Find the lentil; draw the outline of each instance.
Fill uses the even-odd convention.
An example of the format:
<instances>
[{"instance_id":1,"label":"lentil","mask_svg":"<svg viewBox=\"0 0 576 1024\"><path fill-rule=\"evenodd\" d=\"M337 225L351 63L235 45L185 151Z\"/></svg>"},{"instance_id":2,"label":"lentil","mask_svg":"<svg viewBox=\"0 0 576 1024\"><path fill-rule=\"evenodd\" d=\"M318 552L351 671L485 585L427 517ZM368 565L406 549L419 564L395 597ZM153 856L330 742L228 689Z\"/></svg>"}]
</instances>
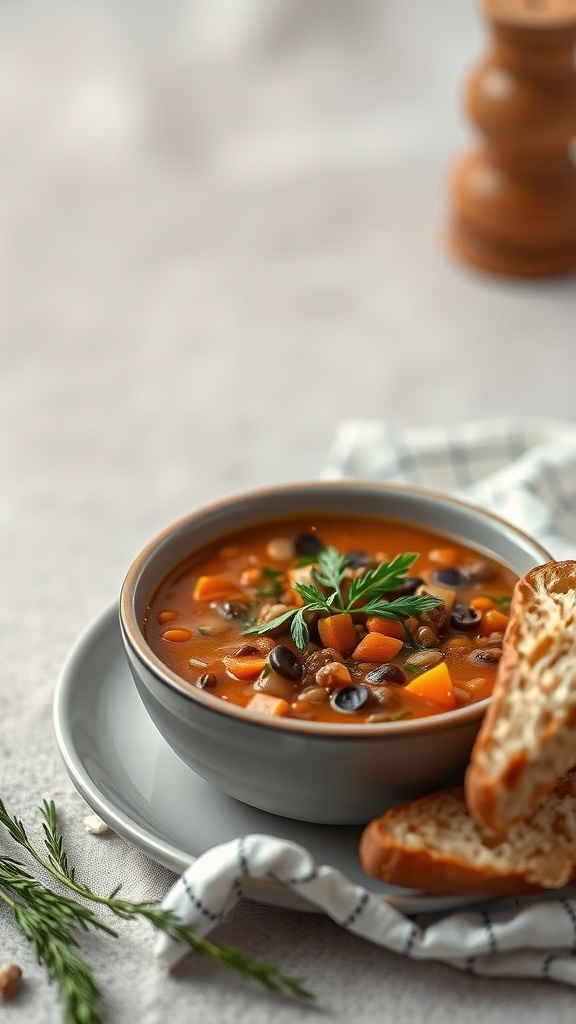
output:
<instances>
[{"instance_id":1,"label":"lentil","mask_svg":"<svg viewBox=\"0 0 576 1024\"><path fill-rule=\"evenodd\" d=\"M415 652L409 656L404 665L408 668L415 668L419 670L424 670L432 667L442 661L443 655L441 651L436 649Z\"/></svg>"}]
</instances>

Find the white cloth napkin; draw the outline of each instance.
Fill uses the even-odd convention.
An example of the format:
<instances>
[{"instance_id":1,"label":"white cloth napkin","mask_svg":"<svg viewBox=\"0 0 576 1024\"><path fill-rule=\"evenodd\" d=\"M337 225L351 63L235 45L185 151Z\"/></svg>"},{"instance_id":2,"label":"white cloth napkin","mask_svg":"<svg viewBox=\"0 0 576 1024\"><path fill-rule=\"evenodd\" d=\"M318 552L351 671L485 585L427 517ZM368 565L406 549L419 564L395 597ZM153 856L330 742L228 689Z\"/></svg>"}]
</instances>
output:
<instances>
[{"instance_id":1,"label":"white cloth napkin","mask_svg":"<svg viewBox=\"0 0 576 1024\"><path fill-rule=\"evenodd\" d=\"M440 960L465 972L496 976L538 977L576 985L576 887L542 896L502 900L471 909L432 916L407 916L385 899L355 884L330 865L317 866L307 849L270 835L247 835L207 851L184 872L164 901L183 921L205 936L240 897L242 878L271 878L298 892L343 927L379 945L412 958ZM323 477L328 478L361 478L404 482L457 493L492 509L537 537L556 559L576 556L576 425L552 421L502 419L429 429L400 429L378 421L360 420L344 422L338 430ZM155 952L169 964L175 963L186 950L165 936L160 937Z\"/></svg>"}]
</instances>

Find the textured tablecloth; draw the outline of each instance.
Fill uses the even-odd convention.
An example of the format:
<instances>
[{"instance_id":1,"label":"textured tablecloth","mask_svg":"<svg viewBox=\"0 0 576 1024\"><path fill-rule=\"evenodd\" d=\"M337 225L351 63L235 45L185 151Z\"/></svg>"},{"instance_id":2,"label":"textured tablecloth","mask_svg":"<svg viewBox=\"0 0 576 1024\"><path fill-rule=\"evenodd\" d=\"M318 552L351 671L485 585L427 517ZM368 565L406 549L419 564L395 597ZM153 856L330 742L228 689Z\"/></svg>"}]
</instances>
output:
<instances>
[{"instance_id":1,"label":"textured tablecloth","mask_svg":"<svg viewBox=\"0 0 576 1024\"><path fill-rule=\"evenodd\" d=\"M574 419L576 291L574 277L524 284L477 275L454 263L444 247L446 169L471 134L459 111L462 76L484 44L472 4L336 0L168 2L160 6L131 2L39 5L23 0L0 9L0 480L1 647L0 762L1 796L25 820L42 797L54 795L78 870L104 888L121 878L133 898L162 897L173 877L116 837L87 837L81 824L86 808L68 779L56 748L50 715L55 682L70 644L97 612L114 598L132 555L155 530L202 501L254 484L319 475L341 418L364 415L423 426L513 412ZM324 917L242 904L215 934L308 979L317 996L317 1010L273 998L224 974L208 962L188 958L170 979L152 957L152 938L146 926L125 926L119 944L88 942L113 1022L157 1024L163 1020L292 1024L315 1015L333 1021L444 1021L449 1014L465 1024L573 1020L573 993L562 986L468 978L443 966L408 962L344 933ZM58 1022L61 1013L32 954L0 911L0 955L23 965L27 981L17 1002L1 1007L4 1021Z\"/></svg>"}]
</instances>

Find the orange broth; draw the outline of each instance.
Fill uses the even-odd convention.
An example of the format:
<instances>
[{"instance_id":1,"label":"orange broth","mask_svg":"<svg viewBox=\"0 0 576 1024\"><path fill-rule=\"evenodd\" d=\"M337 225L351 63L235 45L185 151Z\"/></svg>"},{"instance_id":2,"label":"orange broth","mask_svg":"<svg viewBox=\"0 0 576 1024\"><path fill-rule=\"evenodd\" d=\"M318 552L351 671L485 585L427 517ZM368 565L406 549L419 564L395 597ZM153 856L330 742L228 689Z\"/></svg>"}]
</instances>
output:
<instances>
[{"instance_id":1,"label":"orange broth","mask_svg":"<svg viewBox=\"0 0 576 1024\"><path fill-rule=\"evenodd\" d=\"M222 537L176 566L153 595L143 624L147 642L160 659L193 688L198 685L221 699L267 713L321 722L354 723L425 717L484 699L492 693L512 591L517 578L513 571L482 552L422 528L398 522L324 515L273 521L246 528ZM311 645L301 652L290 635L290 623L258 635L246 635L245 629L261 622L274 604L289 610L301 604L287 573L303 560L292 544L303 535L344 554L362 552L370 568L407 551L419 554L407 575L421 579L418 590L436 586L447 599L442 615L451 603L473 610L474 625L457 626L450 620L426 633L426 615L409 617L409 634L401 623L365 616L358 606L351 615L358 643L369 633L383 631L395 634L399 650L382 661L355 656L356 645L326 651L319 634L318 614L309 616ZM280 655L269 652L280 647L286 662L286 648L302 665L302 677L295 680L276 670ZM361 708L343 711L336 703L351 695L337 692L351 686L354 700L369 696ZM383 665L397 668L404 681L373 680L375 672L399 675ZM440 678L446 692L438 704L432 680ZM311 557L298 571L313 583ZM457 588L438 581L438 572L445 579L461 574ZM323 660L344 667L322 672L315 668ZM194 592L207 587L201 600ZM362 567L350 571L362 576Z\"/></svg>"}]
</instances>

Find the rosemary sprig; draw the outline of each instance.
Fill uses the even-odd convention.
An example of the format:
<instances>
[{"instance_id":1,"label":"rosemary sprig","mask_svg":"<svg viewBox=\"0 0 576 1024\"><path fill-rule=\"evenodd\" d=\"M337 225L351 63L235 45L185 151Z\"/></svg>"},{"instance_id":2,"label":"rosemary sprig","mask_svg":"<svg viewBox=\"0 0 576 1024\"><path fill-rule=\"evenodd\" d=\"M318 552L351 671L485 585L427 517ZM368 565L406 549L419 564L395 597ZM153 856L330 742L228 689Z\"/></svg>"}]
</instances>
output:
<instances>
[{"instance_id":1,"label":"rosemary sprig","mask_svg":"<svg viewBox=\"0 0 576 1024\"><path fill-rule=\"evenodd\" d=\"M153 901L134 902L118 898L121 886L117 886L107 897L96 894L88 886L77 881L73 869L69 865L63 844L63 840L57 829L56 809L53 801L45 801L40 809L43 820L45 843L49 855L48 864L42 858L38 861L56 878L79 896L105 906L118 916L127 920L139 917L147 920L154 928L185 944L197 954L210 956L227 969L244 977L256 980L270 990L277 992L285 991L302 998L312 998L311 993L304 988L301 979L284 976L273 966L264 963L234 947L219 945L199 936L192 930L182 925L176 915Z\"/></svg>"},{"instance_id":2,"label":"rosemary sprig","mask_svg":"<svg viewBox=\"0 0 576 1024\"><path fill-rule=\"evenodd\" d=\"M45 966L50 980L56 982L64 1009L64 1024L100 1024L104 1019L103 999L90 967L78 951L77 931L93 929L117 938L117 933L99 920L79 899L102 905L123 920L145 919L156 929L181 942L198 955L207 955L223 967L245 979L256 981L270 991L289 994L304 999L313 998L304 986L302 979L283 975L276 967L265 963L235 947L215 943L183 925L175 913L152 901L135 902L118 898L119 885L107 896L99 895L77 879L74 868L70 863L57 824L56 808L53 801L44 801L40 809L47 856L40 853L31 841L21 820L10 814L0 798L0 821L15 842L26 851L33 860L73 894L75 898L62 895L45 886L28 873L16 860L0 855L0 900L12 910L18 927L35 948L39 962Z\"/></svg>"},{"instance_id":3,"label":"rosemary sprig","mask_svg":"<svg viewBox=\"0 0 576 1024\"><path fill-rule=\"evenodd\" d=\"M0 901L12 911L17 925L24 936L34 947L38 962L46 968L50 980L56 984L63 1007L65 1024L100 1024L105 1018L102 994L95 980L92 967L78 952L77 931L93 928L114 937L118 934L98 920L90 909L51 890L35 879L17 862L6 856L0 859Z\"/></svg>"},{"instance_id":4,"label":"rosemary sprig","mask_svg":"<svg viewBox=\"0 0 576 1024\"><path fill-rule=\"evenodd\" d=\"M367 616L376 616L405 623L407 619L439 606L443 601L430 595L408 596L387 600L384 595L401 587L409 570L419 556L415 553L401 553L388 562L384 562L352 579L347 596L343 592L342 584L351 566L346 557L333 547L327 547L317 555L317 563L311 570L312 583L292 582L292 587L305 604L290 609L268 622L251 625L243 630L246 635L264 634L282 625L290 625L291 634L295 644L301 650L305 650L310 639L306 613L321 612L328 615L361 612Z\"/></svg>"}]
</instances>

